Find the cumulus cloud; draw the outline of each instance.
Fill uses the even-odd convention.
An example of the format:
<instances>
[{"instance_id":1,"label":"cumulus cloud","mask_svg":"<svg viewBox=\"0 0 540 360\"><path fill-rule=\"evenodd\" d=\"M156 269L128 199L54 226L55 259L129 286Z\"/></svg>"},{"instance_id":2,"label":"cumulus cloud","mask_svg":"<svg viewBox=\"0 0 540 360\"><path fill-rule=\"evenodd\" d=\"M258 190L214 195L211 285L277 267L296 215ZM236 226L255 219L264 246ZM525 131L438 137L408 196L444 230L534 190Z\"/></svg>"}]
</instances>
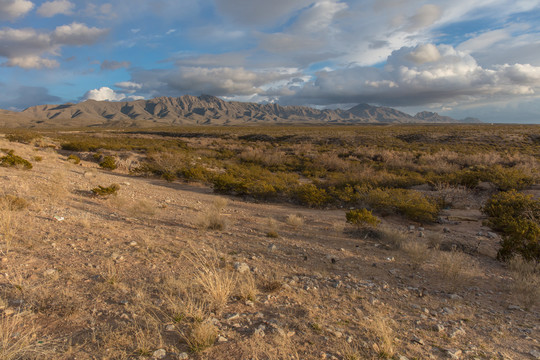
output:
<instances>
[{"instance_id":1,"label":"cumulus cloud","mask_svg":"<svg viewBox=\"0 0 540 360\"><path fill-rule=\"evenodd\" d=\"M132 100L136 100L145 99L141 96L126 96L125 94L119 93L108 87L100 87L102 88L90 90L85 93L83 97L83 101L89 100L104 101L121 101L125 100L127 101Z\"/></svg>"},{"instance_id":2,"label":"cumulus cloud","mask_svg":"<svg viewBox=\"0 0 540 360\"><path fill-rule=\"evenodd\" d=\"M128 68L131 66L131 62L127 61L120 61L122 62L105 60L101 63L100 68L102 71L107 70L115 70L123 68Z\"/></svg>"},{"instance_id":3,"label":"cumulus cloud","mask_svg":"<svg viewBox=\"0 0 540 360\"><path fill-rule=\"evenodd\" d=\"M34 5L31 1L25 0L0 0L0 20L13 20L23 16L33 9Z\"/></svg>"},{"instance_id":4,"label":"cumulus cloud","mask_svg":"<svg viewBox=\"0 0 540 360\"><path fill-rule=\"evenodd\" d=\"M52 17L58 14L71 15L75 7L74 4L67 0L56 0L50 1L44 3L38 8L37 13L44 17Z\"/></svg>"},{"instance_id":5,"label":"cumulus cloud","mask_svg":"<svg viewBox=\"0 0 540 360\"><path fill-rule=\"evenodd\" d=\"M28 69L33 68L51 68L59 65L58 61L45 56L58 56L62 46L67 45L87 45L95 43L109 31L107 29L89 28L85 24L73 23L74 24L57 27L52 33L43 32L39 32L31 28L18 29L6 28L0 30L0 57L8 58L3 66L16 66Z\"/></svg>"},{"instance_id":6,"label":"cumulus cloud","mask_svg":"<svg viewBox=\"0 0 540 360\"><path fill-rule=\"evenodd\" d=\"M424 105L455 101L464 103L516 95L535 95L540 89L540 67L519 64L494 66L490 68L482 68L472 56L446 45L435 46L427 44L414 47L405 47L392 53L384 68L366 67L354 67L332 71L320 71L315 79L296 91L294 95L281 99L287 103L303 103L324 105L338 103L355 103L366 102L392 106Z\"/></svg>"}]
</instances>

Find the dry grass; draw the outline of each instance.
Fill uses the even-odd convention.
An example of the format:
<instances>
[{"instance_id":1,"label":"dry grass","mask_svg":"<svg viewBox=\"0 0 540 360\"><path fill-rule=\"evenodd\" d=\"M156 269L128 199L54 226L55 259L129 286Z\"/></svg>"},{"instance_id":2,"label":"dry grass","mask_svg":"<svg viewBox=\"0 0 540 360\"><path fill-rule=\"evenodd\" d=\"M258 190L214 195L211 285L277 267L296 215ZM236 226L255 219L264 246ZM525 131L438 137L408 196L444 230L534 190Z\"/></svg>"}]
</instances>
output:
<instances>
[{"instance_id":1,"label":"dry grass","mask_svg":"<svg viewBox=\"0 0 540 360\"><path fill-rule=\"evenodd\" d=\"M453 250L448 252L438 251L435 259L437 267L442 278L452 290L469 283L476 270L476 261L470 256L457 250Z\"/></svg>"},{"instance_id":2,"label":"dry grass","mask_svg":"<svg viewBox=\"0 0 540 360\"><path fill-rule=\"evenodd\" d=\"M32 325L25 322L23 317L17 316L10 316L0 315L0 359L5 360L13 360L37 358L46 355L42 345L41 348L37 345L36 334L36 328Z\"/></svg>"},{"instance_id":3,"label":"dry grass","mask_svg":"<svg viewBox=\"0 0 540 360\"><path fill-rule=\"evenodd\" d=\"M296 228L298 228L304 225L304 219L302 215L298 214L291 214L287 217L286 222L287 224L292 226Z\"/></svg>"},{"instance_id":4,"label":"dry grass","mask_svg":"<svg viewBox=\"0 0 540 360\"><path fill-rule=\"evenodd\" d=\"M430 253L427 244L423 242L417 241L407 241L409 242L404 242L401 246L402 249L408 256L412 266L415 270L419 269L430 257Z\"/></svg>"},{"instance_id":5,"label":"dry grass","mask_svg":"<svg viewBox=\"0 0 540 360\"><path fill-rule=\"evenodd\" d=\"M20 223L17 221L13 206L13 202L7 197L2 197L0 200L0 253L7 255L11 249L12 243L16 234L17 234Z\"/></svg>"},{"instance_id":6,"label":"dry grass","mask_svg":"<svg viewBox=\"0 0 540 360\"><path fill-rule=\"evenodd\" d=\"M411 242L411 237L405 233L398 230L395 230L388 227L382 227L376 230L376 236L385 244L389 246L394 249L401 249L406 243Z\"/></svg>"},{"instance_id":7,"label":"dry grass","mask_svg":"<svg viewBox=\"0 0 540 360\"><path fill-rule=\"evenodd\" d=\"M200 352L212 346L215 342L218 334L218 330L216 326L210 322L206 321L207 322L194 323L188 335L181 334L192 352Z\"/></svg>"},{"instance_id":8,"label":"dry grass","mask_svg":"<svg viewBox=\"0 0 540 360\"><path fill-rule=\"evenodd\" d=\"M376 336L377 342L373 346L374 350L378 353L379 357L385 359L389 359L393 357L395 353L394 340L394 332L389 324L389 320L381 316L376 316L373 325L372 330Z\"/></svg>"},{"instance_id":9,"label":"dry grass","mask_svg":"<svg viewBox=\"0 0 540 360\"><path fill-rule=\"evenodd\" d=\"M540 294L540 266L536 263L532 261L526 261L519 257L515 257L510 260L508 265L514 281L510 285L510 290L518 301L527 308L531 308L539 304Z\"/></svg>"},{"instance_id":10,"label":"dry grass","mask_svg":"<svg viewBox=\"0 0 540 360\"><path fill-rule=\"evenodd\" d=\"M250 271L242 274L238 276L237 281L236 289L237 295L240 299L245 300L255 301L258 293L258 289L254 278Z\"/></svg>"},{"instance_id":11,"label":"dry grass","mask_svg":"<svg viewBox=\"0 0 540 360\"><path fill-rule=\"evenodd\" d=\"M226 226L226 219L221 213L224 208L227 204L227 199L219 197L214 200L212 206L201 213L197 219L197 226L204 229L213 230L224 230Z\"/></svg>"}]
</instances>

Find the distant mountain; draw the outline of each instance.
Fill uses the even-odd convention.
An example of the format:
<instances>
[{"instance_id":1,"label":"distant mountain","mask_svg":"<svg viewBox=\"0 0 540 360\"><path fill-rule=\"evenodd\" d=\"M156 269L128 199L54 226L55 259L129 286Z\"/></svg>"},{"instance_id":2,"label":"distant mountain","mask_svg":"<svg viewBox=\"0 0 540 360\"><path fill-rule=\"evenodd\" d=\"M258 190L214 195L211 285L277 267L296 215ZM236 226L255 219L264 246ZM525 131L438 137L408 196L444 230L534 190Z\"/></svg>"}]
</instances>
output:
<instances>
[{"instance_id":1,"label":"distant mountain","mask_svg":"<svg viewBox=\"0 0 540 360\"><path fill-rule=\"evenodd\" d=\"M162 125L194 125L198 124L219 125L262 124L349 124L372 123L406 123L459 122L457 120L434 113L422 112L413 117L407 114L391 108L360 104L348 110L320 110L304 106L281 106L277 104L263 104L243 102L227 102L216 97L207 95L195 96L186 95L177 98L161 97L149 100L142 100L119 102L98 101L90 100L76 104L69 103L61 105L41 105L28 108L19 113L4 111L0 112L0 126L15 126L10 124L14 123L20 126L105 126L144 127Z\"/></svg>"}]
</instances>

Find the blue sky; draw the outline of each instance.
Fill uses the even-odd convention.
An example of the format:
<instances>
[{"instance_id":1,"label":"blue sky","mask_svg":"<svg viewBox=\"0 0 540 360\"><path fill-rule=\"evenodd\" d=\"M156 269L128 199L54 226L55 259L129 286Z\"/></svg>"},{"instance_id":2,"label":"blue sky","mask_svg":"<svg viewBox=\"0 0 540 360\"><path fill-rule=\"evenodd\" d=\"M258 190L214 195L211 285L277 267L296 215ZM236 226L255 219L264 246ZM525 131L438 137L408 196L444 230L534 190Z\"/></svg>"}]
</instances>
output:
<instances>
[{"instance_id":1,"label":"blue sky","mask_svg":"<svg viewBox=\"0 0 540 360\"><path fill-rule=\"evenodd\" d=\"M83 1L79 0L0 0L0 108L20 110L32 105L83 101L87 99L119 101L167 96L211 94L228 100L275 102L285 105L303 105L346 108L364 102L376 105L391 106L412 114L422 110L434 111L457 118L478 117L487 122L517 122L540 123L540 0L458 0L450 1L382 0L360 1L325 0L152 0Z\"/></svg>"}]
</instances>

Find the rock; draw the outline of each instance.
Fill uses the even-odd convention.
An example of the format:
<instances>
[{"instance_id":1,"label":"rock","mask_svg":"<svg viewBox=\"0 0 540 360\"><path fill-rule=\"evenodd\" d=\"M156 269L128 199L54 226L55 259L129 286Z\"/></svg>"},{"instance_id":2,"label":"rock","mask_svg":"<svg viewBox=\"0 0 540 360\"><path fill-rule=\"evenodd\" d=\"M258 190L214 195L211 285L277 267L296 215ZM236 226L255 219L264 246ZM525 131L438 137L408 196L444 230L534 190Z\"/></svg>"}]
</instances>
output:
<instances>
[{"instance_id":1,"label":"rock","mask_svg":"<svg viewBox=\"0 0 540 360\"><path fill-rule=\"evenodd\" d=\"M217 342L220 343L228 342L228 339L220 335L221 336L218 336Z\"/></svg>"},{"instance_id":2,"label":"rock","mask_svg":"<svg viewBox=\"0 0 540 360\"><path fill-rule=\"evenodd\" d=\"M152 355L153 358L157 359L161 359L165 358L167 354L166 350L162 349L157 349L159 350L154 351Z\"/></svg>"},{"instance_id":3,"label":"rock","mask_svg":"<svg viewBox=\"0 0 540 360\"><path fill-rule=\"evenodd\" d=\"M343 333L339 331L332 331L331 333L337 338L341 338L343 335Z\"/></svg>"},{"instance_id":4,"label":"rock","mask_svg":"<svg viewBox=\"0 0 540 360\"><path fill-rule=\"evenodd\" d=\"M256 329L254 331L254 335L260 337L264 337L265 335L265 331L263 331L267 328L263 325L261 325Z\"/></svg>"},{"instance_id":5,"label":"rock","mask_svg":"<svg viewBox=\"0 0 540 360\"><path fill-rule=\"evenodd\" d=\"M506 308L509 310L516 310L518 311L522 310L519 306L515 305L510 305Z\"/></svg>"},{"instance_id":6,"label":"rock","mask_svg":"<svg viewBox=\"0 0 540 360\"><path fill-rule=\"evenodd\" d=\"M423 339L417 337L413 335L413 337L411 339L412 342L415 343L416 343L423 346L424 345L426 344L424 343Z\"/></svg>"},{"instance_id":7,"label":"rock","mask_svg":"<svg viewBox=\"0 0 540 360\"><path fill-rule=\"evenodd\" d=\"M459 336L464 336L466 333L464 329L460 327L455 329L449 334L450 338L453 338Z\"/></svg>"},{"instance_id":8,"label":"rock","mask_svg":"<svg viewBox=\"0 0 540 360\"><path fill-rule=\"evenodd\" d=\"M448 227L444 227L443 230L444 233L450 233L450 229Z\"/></svg>"},{"instance_id":9,"label":"rock","mask_svg":"<svg viewBox=\"0 0 540 360\"><path fill-rule=\"evenodd\" d=\"M270 251L274 251L277 250L277 246L274 244L270 244L268 247L268 248Z\"/></svg>"},{"instance_id":10,"label":"rock","mask_svg":"<svg viewBox=\"0 0 540 360\"><path fill-rule=\"evenodd\" d=\"M128 244L133 247L134 247L138 245L139 244L135 241L132 241Z\"/></svg>"},{"instance_id":11,"label":"rock","mask_svg":"<svg viewBox=\"0 0 540 360\"><path fill-rule=\"evenodd\" d=\"M418 236L422 238L425 237L425 233L422 231L420 231Z\"/></svg>"},{"instance_id":12,"label":"rock","mask_svg":"<svg viewBox=\"0 0 540 360\"><path fill-rule=\"evenodd\" d=\"M441 324L437 324L433 326L433 330L437 332L443 332L445 329L443 325Z\"/></svg>"},{"instance_id":13,"label":"rock","mask_svg":"<svg viewBox=\"0 0 540 360\"><path fill-rule=\"evenodd\" d=\"M407 357L402 355L398 355L398 360L409 360Z\"/></svg>"},{"instance_id":14,"label":"rock","mask_svg":"<svg viewBox=\"0 0 540 360\"><path fill-rule=\"evenodd\" d=\"M453 315L454 313L455 312L451 309L447 307L445 307L442 309L442 313L448 315Z\"/></svg>"},{"instance_id":15,"label":"rock","mask_svg":"<svg viewBox=\"0 0 540 360\"><path fill-rule=\"evenodd\" d=\"M424 231L425 230L424 227L418 227L418 231Z\"/></svg>"},{"instance_id":16,"label":"rock","mask_svg":"<svg viewBox=\"0 0 540 360\"><path fill-rule=\"evenodd\" d=\"M55 269L47 269L44 273L43 272L44 276L52 276L56 274L57 272L57 270Z\"/></svg>"},{"instance_id":17,"label":"rock","mask_svg":"<svg viewBox=\"0 0 540 360\"><path fill-rule=\"evenodd\" d=\"M254 302L250 300L246 300L245 303L246 306L254 307Z\"/></svg>"},{"instance_id":18,"label":"rock","mask_svg":"<svg viewBox=\"0 0 540 360\"><path fill-rule=\"evenodd\" d=\"M413 225L409 225L408 228L409 231L414 231L415 230L415 226Z\"/></svg>"},{"instance_id":19,"label":"rock","mask_svg":"<svg viewBox=\"0 0 540 360\"><path fill-rule=\"evenodd\" d=\"M234 264L235 270L239 272L240 273L245 273L250 271L250 270L249 266L245 263L235 262Z\"/></svg>"},{"instance_id":20,"label":"rock","mask_svg":"<svg viewBox=\"0 0 540 360\"><path fill-rule=\"evenodd\" d=\"M446 349L446 352L448 356L452 359L460 359L461 355L462 355L462 351L458 349Z\"/></svg>"},{"instance_id":21,"label":"rock","mask_svg":"<svg viewBox=\"0 0 540 360\"><path fill-rule=\"evenodd\" d=\"M3 312L4 315L7 316L13 315L16 312L12 309L8 309L10 308L6 309Z\"/></svg>"},{"instance_id":22,"label":"rock","mask_svg":"<svg viewBox=\"0 0 540 360\"><path fill-rule=\"evenodd\" d=\"M534 350L534 349L529 352L529 354L535 359L540 359L540 351Z\"/></svg>"},{"instance_id":23,"label":"rock","mask_svg":"<svg viewBox=\"0 0 540 360\"><path fill-rule=\"evenodd\" d=\"M1 262L7 262L8 260L8 258L6 257L2 257L1 260Z\"/></svg>"},{"instance_id":24,"label":"rock","mask_svg":"<svg viewBox=\"0 0 540 360\"><path fill-rule=\"evenodd\" d=\"M491 232L487 232L487 237L490 238L494 239L498 237L499 236L495 233Z\"/></svg>"},{"instance_id":25,"label":"rock","mask_svg":"<svg viewBox=\"0 0 540 360\"><path fill-rule=\"evenodd\" d=\"M233 313L226 317L227 320L231 320L238 319L240 317L239 313Z\"/></svg>"},{"instance_id":26,"label":"rock","mask_svg":"<svg viewBox=\"0 0 540 360\"><path fill-rule=\"evenodd\" d=\"M177 358L179 359L177 360L185 360L189 359L189 357L187 353L183 352L184 353L180 353Z\"/></svg>"},{"instance_id":27,"label":"rock","mask_svg":"<svg viewBox=\"0 0 540 360\"><path fill-rule=\"evenodd\" d=\"M482 237L486 235L484 233L480 231L481 232L479 232L475 235L479 236L483 236Z\"/></svg>"},{"instance_id":28,"label":"rock","mask_svg":"<svg viewBox=\"0 0 540 360\"><path fill-rule=\"evenodd\" d=\"M165 330L168 331L174 331L175 329L175 325L169 324L170 325L166 325Z\"/></svg>"}]
</instances>

